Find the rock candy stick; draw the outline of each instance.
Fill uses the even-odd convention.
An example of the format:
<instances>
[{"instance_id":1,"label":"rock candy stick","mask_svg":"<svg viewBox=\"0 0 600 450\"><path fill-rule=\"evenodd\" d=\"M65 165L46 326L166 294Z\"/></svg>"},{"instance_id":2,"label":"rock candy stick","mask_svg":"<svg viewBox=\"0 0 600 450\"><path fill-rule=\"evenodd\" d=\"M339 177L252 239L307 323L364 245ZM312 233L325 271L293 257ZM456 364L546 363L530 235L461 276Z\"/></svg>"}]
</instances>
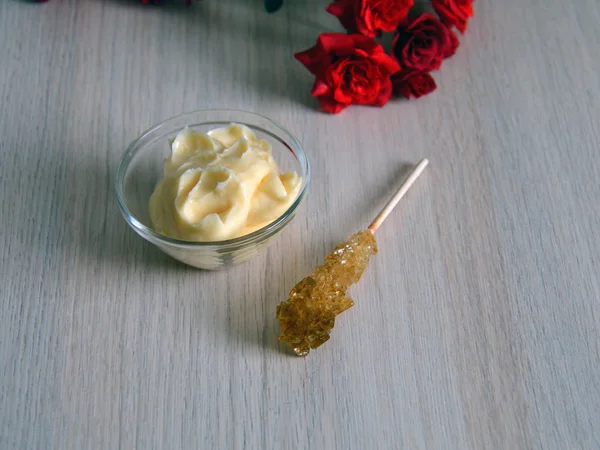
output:
<instances>
[{"instance_id":1,"label":"rock candy stick","mask_svg":"<svg viewBox=\"0 0 600 450\"><path fill-rule=\"evenodd\" d=\"M280 341L289 343L298 356L306 356L310 350L318 347L328 340L337 315L351 307L354 303L346 294L347 289L353 284L359 281L368 264L370 256L377 253L377 245L373 234L412 185L428 164L428 159L423 159L418 163L402 185L387 203L368 228L351 236L349 240L338 245L333 252L327 255L324 264L317 266L311 274L296 285L290 292L288 300L278 305L276 315L281 325L282 331L279 337Z\"/></svg>"}]
</instances>

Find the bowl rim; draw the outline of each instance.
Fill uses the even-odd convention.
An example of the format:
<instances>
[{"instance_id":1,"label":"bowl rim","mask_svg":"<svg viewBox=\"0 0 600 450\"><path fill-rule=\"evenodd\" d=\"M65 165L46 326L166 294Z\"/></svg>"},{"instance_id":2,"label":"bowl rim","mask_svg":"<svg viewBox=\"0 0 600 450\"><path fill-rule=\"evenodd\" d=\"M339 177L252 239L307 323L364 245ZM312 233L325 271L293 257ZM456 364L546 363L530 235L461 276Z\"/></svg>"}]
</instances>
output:
<instances>
[{"instance_id":1,"label":"bowl rim","mask_svg":"<svg viewBox=\"0 0 600 450\"><path fill-rule=\"evenodd\" d=\"M311 172L310 164L306 153L297 137L285 127L272 119L260 114L245 110L231 109L201 109L183 113L166 119L156 124L144 131L129 144L120 160L115 179L115 193L120 211L129 225L139 234L150 241L157 240L161 242L180 247L209 247L238 246L272 236L290 221L292 217L304 199L310 182ZM160 233L145 225L134 216L127 206L124 197L123 186L128 167L136 153L139 142L168 123L201 113L230 114L243 114L267 121L286 134L290 142L283 142L297 159L303 171L303 187L290 207L276 219L265 226L246 235L230 239L217 241L190 241L173 238ZM252 127L257 128L242 121L236 121L233 117L230 123L238 123ZM207 120L192 124L197 125L211 122Z\"/></svg>"}]
</instances>

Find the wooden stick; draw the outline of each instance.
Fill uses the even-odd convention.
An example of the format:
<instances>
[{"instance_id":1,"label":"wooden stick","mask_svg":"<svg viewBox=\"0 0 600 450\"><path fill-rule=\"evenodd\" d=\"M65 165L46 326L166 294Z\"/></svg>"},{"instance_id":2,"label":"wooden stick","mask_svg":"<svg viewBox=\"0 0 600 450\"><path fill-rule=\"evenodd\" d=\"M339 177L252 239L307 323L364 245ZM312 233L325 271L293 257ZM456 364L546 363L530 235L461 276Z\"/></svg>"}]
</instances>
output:
<instances>
[{"instance_id":1,"label":"wooden stick","mask_svg":"<svg viewBox=\"0 0 600 450\"><path fill-rule=\"evenodd\" d=\"M427 166L429 162L426 158L423 158L414 168L404 182L369 226L368 229L374 234L393 209L405 194Z\"/></svg>"}]
</instances>

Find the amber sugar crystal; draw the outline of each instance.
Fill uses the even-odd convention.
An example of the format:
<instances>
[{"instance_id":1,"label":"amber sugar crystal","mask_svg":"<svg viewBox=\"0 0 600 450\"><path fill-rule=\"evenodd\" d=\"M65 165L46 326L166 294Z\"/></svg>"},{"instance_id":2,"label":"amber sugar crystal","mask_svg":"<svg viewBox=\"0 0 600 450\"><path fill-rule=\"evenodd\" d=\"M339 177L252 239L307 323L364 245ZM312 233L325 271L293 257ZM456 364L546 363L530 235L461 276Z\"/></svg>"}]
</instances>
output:
<instances>
[{"instance_id":1,"label":"amber sugar crystal","mask_svg":"<svg viewBox=\"0 0 600 450\"><path fill-rule=\"evenodd\" d=\"M279 340L290 344L297 355L304 356L308 354L310 350L318 347L328 340L337 315L353 306L353 302L346 294L347 289L353 284L360 280L368 264L370 256L377 253L377 244L371 231L365 230L351 236L348 241L340 244L325 259L325 263L316 267L312 273L297 284L290 292L288 300L277 306L277 317L280 322L282 330Z\"/></svg>"}]
</instances>

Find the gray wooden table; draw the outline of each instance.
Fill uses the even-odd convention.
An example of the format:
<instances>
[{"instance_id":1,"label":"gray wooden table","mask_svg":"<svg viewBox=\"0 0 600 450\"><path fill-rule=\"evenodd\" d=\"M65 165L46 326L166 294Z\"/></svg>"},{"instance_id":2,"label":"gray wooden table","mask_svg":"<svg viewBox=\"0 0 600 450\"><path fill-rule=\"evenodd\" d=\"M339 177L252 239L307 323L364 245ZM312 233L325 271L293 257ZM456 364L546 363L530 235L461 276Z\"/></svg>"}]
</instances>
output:
<instances>
[{"instance_id":1,"label":"gray wooden table","mask_svg":"<svg viewBox=\"0 0 600 450\"><path fill-rule=\"evenodd\" d=\"M52 0L44 5L4 0L0 10L0 449L242 449L587 449L600 448L600 30L600 3L596 0L476 0L476 14L456 56L436 75L439 91L418 101L392 103L385 108L352 108L335 117L318 113L309 93L312 78L291 54L311 46L319 32L339 29L318 2L290 1L278 15L266 16L260 2L206 0L190 8L146 7L124 0ZM163 119L189 110L224 107L252 110L277 119L301 137L314 168L309 197L295 220L262 255L249 263L220 273L199 272L171 260L133 233L119 215L112 189L116 166L127 144L146 128ZM336 243L367 224L393 190L406 166L427 155L432 164L377 234L381 249L360 284L351 289L357 306L340 317L331 341L305 359L293 357L277 341L276 304Z\"/></svg>"}]
</instances>

